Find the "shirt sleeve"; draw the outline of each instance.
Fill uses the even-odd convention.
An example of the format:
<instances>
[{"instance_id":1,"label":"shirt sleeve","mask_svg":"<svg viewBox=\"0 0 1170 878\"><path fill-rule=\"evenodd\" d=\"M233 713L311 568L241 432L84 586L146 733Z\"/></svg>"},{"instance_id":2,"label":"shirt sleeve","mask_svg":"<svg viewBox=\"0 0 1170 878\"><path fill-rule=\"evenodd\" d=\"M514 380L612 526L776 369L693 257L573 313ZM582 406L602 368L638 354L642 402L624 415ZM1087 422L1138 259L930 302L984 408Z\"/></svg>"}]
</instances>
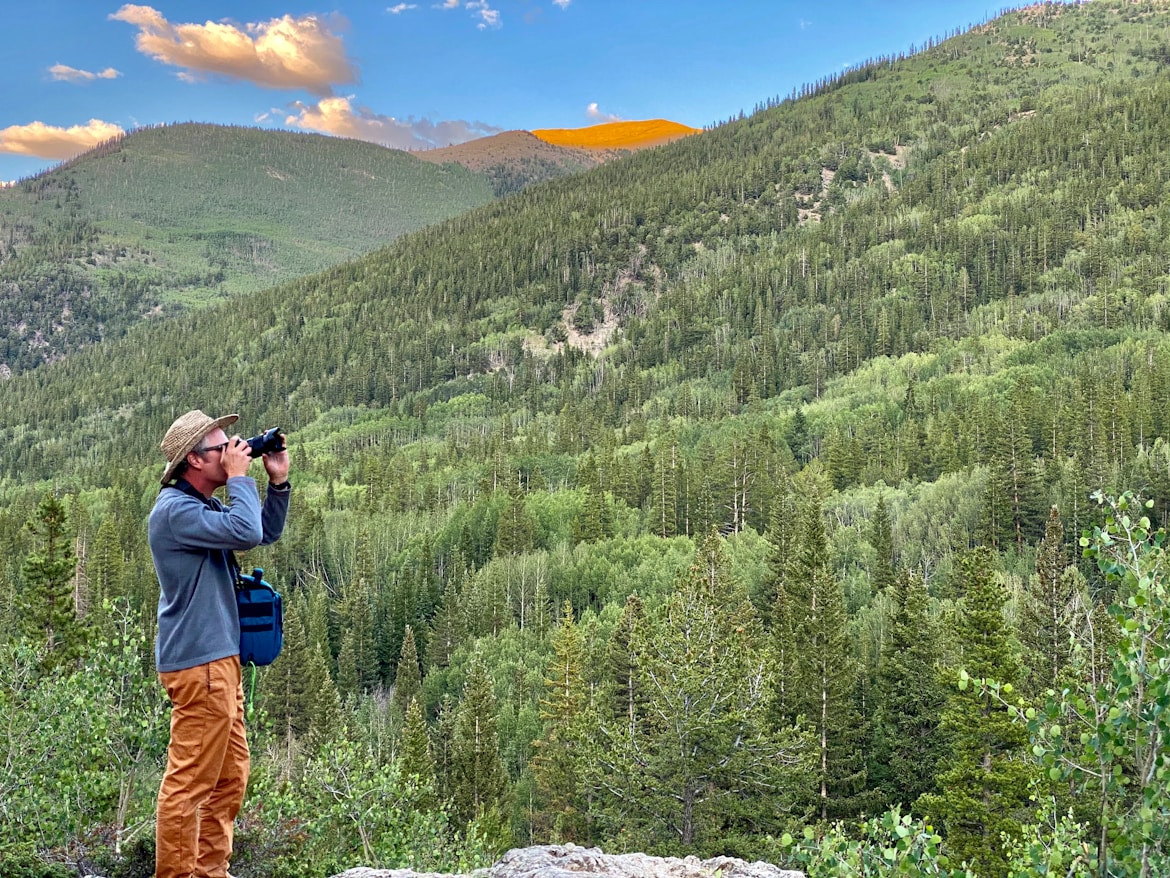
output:
<instances>
[{"instance_id":1,"label":"shirt sleeve","mask_svg":"<svg viewBox=\"0 0 1170 878\"><path fill-rule=\"evenodd\" d=\"M276 541L282 535L286 520L291 490L287 483L285 487L274 490L270 485L267 491L261 512L262 532L261 545L267 545Z\"/></svg>"},{"instance_id":2,"label":"shirt sleeve","mask_svg":"<svg viewBox=\"0 0 1170 878\"><path fill-rule=\"evenodd\" d=\"M259 498L255 483L250 477L241 476L228 479L227 486L230 504L227 508L213 509L193 498L184 498L170 507L168 521L175 542L184 549L202 549L247 550L260 544L264 534L262 524Z\"/></svg>"}]
</instances>

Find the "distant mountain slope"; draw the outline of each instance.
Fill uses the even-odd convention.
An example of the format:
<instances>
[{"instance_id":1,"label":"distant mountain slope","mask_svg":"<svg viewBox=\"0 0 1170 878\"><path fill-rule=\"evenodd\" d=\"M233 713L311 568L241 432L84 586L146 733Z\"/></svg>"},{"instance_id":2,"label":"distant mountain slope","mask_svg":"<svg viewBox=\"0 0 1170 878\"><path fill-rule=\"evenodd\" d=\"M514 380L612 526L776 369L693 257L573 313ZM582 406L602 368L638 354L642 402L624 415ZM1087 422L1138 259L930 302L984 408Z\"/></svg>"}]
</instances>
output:
<instances>
[{"instance_id":1,"label":"distant mountain slope","mask_svg":"<svg viewBox=\"0 0 1170 878\"><path fill-rule=\"evenodd\" d=\"M783 429L798 404L810 405L810 423L794 453L804 462L822 454L839 488L956 473L981 463L986 419L973 405L996 407L1018 376L1062 385L1045 453L1064 456L1073 442L1105 434L1080 411L1102 412L1100 400L1124 400L1120 390L1089 400L1091 377L1108 371L1129 382L1132 370L1104 352L1121 334L1146 335L1157 348L1133 363L1170 363L1165 292L1170 219L1162 193L1170 160L1170 17L1163 7L1101 1L1081 6L1042 6L1019 11L906 58L884 59L825 81L742 120L519 193L406 237L362 259L232 303L231 321L214 309L141 327L125 343L95 346L80 356L8 382L0 398L0 464L9 479L47 478L125 456L128 440L145 460L174 413L200 399L249 410L257 423L314 429L323 449L336 430L342 449L399 448L431 430L440 446L451 439L434 409L464 394L482 394L498 423L457 435L515 437L522 424L537 448L554 436L558 453L578 455L627 435L631 456L666 441L669 418L693 419L692 445L764 410ZM905 405L905 380L850 391L851 376L897 360L917 372L915 431L899 434L888 419ZM1092 448L1095 484L1137 444L1118 430L1110 448ZM402 418L372 441L345 432L362 411ZM570 328L586 339L609 333L594 358L565 343ZM1164 396L1156 421L1130 420L1148 438L1164 421ZM486 473L493 445L467 437ZM121 425L131 412L140 428L129 441ZM223 343L209 351L202 340L212 325Z\"/></svg>"},{"instance_id":2,"label":"distant mountain slope","mask_svg":"<svg viewBox=\"0 0 1170 878\"><path fill-rule=\"evenodd\" d=\"M621 121L574 129L539 129L532 132L534 136L550 144L570 148L594 150L636 150L665 144L697 133L701 130L663 119L640 121Z\"/></svg>"},{"instance_id":3,"label":"distant mountain slope","mask_svg":"<svg viewBox=\"0 0 1170 878\"><path fill-rule=\"evenodd\" d=\"M619 154L615 151L570 148L555 145L539 138L530 132L517 130L505 132L454 146L414 153L416 157L432 163L454 162L476 172L483 173L490 181L496 194L503 195L520 189L530 184L591 168Z\"/></svg>"},{"instance_id":4,"label":"distant mountain slope","mask_svg":"<svg viewBox=\"0 0 1170 878\"><path fill-rule=\"evenodd\" d=\"M403 234L490 201L493 194L485 176L455 165L435 165L403 152L359 141L305 134L198 124L183 124L136 131L16 187L0 189L0 368L24 369L98 339L117 335L142 314L263 288L358 256Z\"/></svg>"}]
</instances>

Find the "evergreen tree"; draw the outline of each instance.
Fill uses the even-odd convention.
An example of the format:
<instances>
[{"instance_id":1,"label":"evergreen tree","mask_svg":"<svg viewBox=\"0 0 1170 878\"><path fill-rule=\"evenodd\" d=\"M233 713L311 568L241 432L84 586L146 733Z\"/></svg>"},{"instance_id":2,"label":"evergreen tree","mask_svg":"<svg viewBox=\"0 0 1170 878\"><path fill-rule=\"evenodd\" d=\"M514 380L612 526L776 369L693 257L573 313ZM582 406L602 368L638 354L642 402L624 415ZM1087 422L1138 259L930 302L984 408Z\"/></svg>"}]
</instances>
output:
<instances>
[{"instance_id":1,"label":"evergreen tree","mask_svg":"<svg viewBox=\"0 0 1170 878\"><path fill-rule=\"evenodd\" d=\"M959 562L964 597L956 634L960 665L945 672L945 682L954 687L943 712L941 729L950 746L938 772L938 792L921 797L917 808L939 820L945 829L946 848L955 862L969 862L978 874L1001 875L1008 873L1004 837L1017 834L1028 800L1031 773L1025 752L1027 731L1009 715L1007 706L977 683L988 678L1009 686L1018 685L1020 674L1018 661L1011 649L1008 626L1003 615L1007 594L995 575L993 554L984 546L967 553Z\"/></svg>"},{"instance_id":2,"label":"evergreen tree","mask_svg":"<svg viewBox=\"0 0 1170 878\"><path fill-rule=\"evenodd\" d=\"M34 548L26 557L22 567L24 587L20 595L20 620L27 637L47 650L44 663L47 668L59 668L76 659L81 649L83 632L76 614L73 580L77 561L66 530L67 517L64 505L51 490L40 502L35 516L25 525L33 538Z\"/></svg>"},{"instance_id":3,"label":"evergreen tree","mask_svg":"<svg viewBox=\"0 0 1170 878\"><path fill-rule=\"evenodd\" d=\"M668 538L678 534L679 473L680 467L679 450L673 436L669 433L658 442L658 452L654 459L651 470L652 476L649 496L651 531L661 537Z\"/></svg>"},{"instance_id":4,"label":"evergreen tree","mask_svg":"<svg viewBox=\"0 0 1170 878\"><path fill-rule=\"evenodd\" d=\"M1071 661L1079 613L1083 606L1080 574L1075 567L1067 564L1064 547L1064 529L1058 510L1054 505L1047 521L1045 535L1038 549L1034 574L1024 592L1020 617L1020 638L1026 650L1027 668L1026 680L1028 692L1038 696L1048 689L1060 690Z\"/></svg>"},{"instance_id":5,"label":"evergreen tree","mask_svg":"<svg viewBox=\"0 0 1170 878\"><path fill-rule=\"evenodd\" d=\"M894 549L891 520L883 496L879 496L870 525L869 540L876 556L874 569L871 576L872 590L875 594L886 591L895 579Z\"/></svg>"},{"instance_id":6,"label":"evergreen tree","mask_svg":"<svg viewBox=\"0 0 1170 878\"><path fill-rule=\"evenodd\" d=\"M411 701L419 696L421 689L421 674L416 646L412 628L408 625L405 630L405 635L401 652L398 660L393 695L393 703L403 715Z\"/></svg>"},{"instance_id":7,"label":"evergreen tree","mask_svg":"<svg viewBox=\"0 0 1170 878\"><path fill-rule=\"evenodd\" d=\"M808 462L812 457L810 432L802 407L797 407L791 422L787 439L788 445L797 461L803 464Z\"/></svg>"},{"instance_id":8,"label":"evergreen tree","mask_svg":"<svg viewBox=\"0 0 1170 878\"><path fill-rule=\"evenodd\" d=\"M370 691L378 684L380 677L380 665L378 657L377 630L374 611L375 595L372 582L364 577L359 577L348 582L343 594L340 612L343 630L341 651L338 658L339 667L342 661L341 655L345 652L347 665L344 684L339 677L339 685L345 694ZM353 690L348 688L352 675Z\"/></svg>"},{"instance_id":9,"label":"evergreen tree","mask_svg":"<svg viewBox=\"0 0 1170 878\"><path fill-rule=\"evenodd\" d=\"M508 484L508 500L498 520L493 554L497 557L521 554L530 551L534 546L535 522L526 507L526 497L518 472Z\"/></svg>"},{"instance_id":10,"label":"evergreen tree","mask_svg":"<svg viewBox=\"0 0 1170 878\"><path fill-rule=\"evenodd\" d=\"M936 770L946 750L939 724L947 696L939 680L940 643L936 626L929 613L926 586L919 576L904 570L896 579L892 590L893 610L882 645L874 691L873 747L869 764L869 782L880 793L882 804L910 806L923 794L934 790Z\"/></svg>"},{"instance_id":11,"label":"evergreen tree","mask_svg":"<svg viewBox=\"0 0 1170 878\"><path fill-rule=\"evenodd\" d=\"M497 703L492 682L482 657L476 654L469 665L462 698L455 715L450 746L450 795L455 814L463 823L488 817L489 821L503 813L508 789L508 776L501 757L498 727Z\"/></svg>"},{"instance_id":12,"label":"evergreen tree","mask_svg":"<svg viewBox=\"0 0 1170 878\"><path fill-rule=\"evenodd\" d=\"M320 748L328 741L333 739L342 729L342 706L338 689L329 673L329 664L324 644L314 643L309 658L307 674L308 678L305 688L308 695L309 715L308 739L310 752L320 752Z\"/></svg>"},{"instance_id":13,"label":"evergreen tree","mask_svg":"<svg viewBox=\"0 0 1170 878\"><path fill-rule=\"evenodd\" d=\"M417 698L412 698L405 711L405 719L400 741L398 757L399 768L403 776L416 778L419 788L418 807L424 811L437 807L438 801L435 771L435 765L424 713L422 707Z\"/></svg>"},{"instance_id":14,"label":"evergreen tree","mask_svg":"<svg viewBox=\"0 0 1170 878\"><path fill-rule=\"evenodd\" d=\"M817 791L814 806L821 819L854 816L864 807L866 782L863 749L865 729L854 698L859 679L847 629L843 589L828 567L828 549L819 490L814 487L800 512L798 538L787 561L774 612L773 653L778 663L772 674L772 717L778 727L802 721L812 731L817 747Z\"/></svg>"},{"instance_id":15,"label":"evergreen tree","mask_svg":"<svg viewBox=\"0 0 1170 878\"><path fill-rule=\"evenodd\" d=\"M87 568L91 600L91 605L96 608L101 606L103 601L122 595L125 561L119 538L117 525L112 516L107 516L100 524L88 559Z\"/></svg>"},{"instance_id":16,"label":"evergreen tree","mask_svg":"<svg viewBox=\"0 0 1170 878\"><path fill-rule=\"evenodd\" d=\"M629 735L633 735L642 712L644 699L640 680L635 632L645 617L645 607L637 594L631 594L627 598L620 617L607 645L608 685L603 687L603 691L609 694L608 715L615 720L624 724Z\"/></svg>"},{"instance_id":17,"label":"evergreen tree","mask_svg":"<svg viewBox=\"0 0 1170 878\"><path fill-rule=\"evenodd\" d=\"M466 627L457 594L457 577L453 577L443 592L440 606L431 624L431 630L427 639L427 668L446 668L450 663L451 657L466 635Z\"/></svg>"},{"instance_id":18,"label":"evergreen tree","mask_svg":"<svg viewBox=\"0 0 1170 878\"><path fill-rule=\"evenodd\" d=\"M264 674L264 707L273 728L278 735L293 739L308 733L313 706L312 699L319 694L312 690L309 667L314 648L309 642L303 621L302 601L293 600L288 603L284 616L284 639L280 659Z\"/></svg>"},{"instance_id":19,"label":"evergreen tree","mask_svg":"<svg viewBox=\"0 0 1170 878\"><path fill-rule=\"evenodd\" d=\"M605 721L585 763L602 818L645 846L671 842L685 850L711 850L733 833L766 831L784 807L800 763L803 742L788 735L773 734L766 727L762 698L766 674L760 627L746 592L729 581L721 539L713 532L699 543L693 564L664 604L633 630L639 685L646 701L642 719L632 730L625 715Z\"/></svg>"},{"instance_id":20,"label":"evergreen tree","mask_svg":"<svg viewBox=\"0 0 1170 878\"><path fill-rule=\"evenodd\" d=\"M534 743L535 750L531 765L535 782L538 806L532 816L533 827L538 836L553 843L586 841L585 805L578 774L578 765L583 734L582 719L586 698L583 676L584 651L570 601L564 601L561 621L552 638L553 656L544 679L545 692L540 713L545 730Z\"/></svg>"}]
</instances>

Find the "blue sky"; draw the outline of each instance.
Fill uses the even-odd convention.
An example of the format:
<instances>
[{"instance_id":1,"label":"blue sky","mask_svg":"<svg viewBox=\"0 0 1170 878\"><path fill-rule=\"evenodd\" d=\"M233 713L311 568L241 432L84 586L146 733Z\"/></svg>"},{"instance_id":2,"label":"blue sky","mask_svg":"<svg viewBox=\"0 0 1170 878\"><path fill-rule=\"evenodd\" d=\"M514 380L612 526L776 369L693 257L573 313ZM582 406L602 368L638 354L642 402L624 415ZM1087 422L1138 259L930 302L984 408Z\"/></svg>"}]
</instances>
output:
<instances>
[{"instance_id":1,"label":"blue sky","mask_svg":"<svg viewBox=\"0 0 1170 878\"><path fill-rule=\"evenodd\" d=\"M510 129L577 128L605 121L664 118L702 128L873 56L902 52L927 40L996 16L1003 5L971 0L420 0L165 0L127 5L101 0L21 0L8 5L0 33L0 181L31 175L116 134L146 125L193 121L305 130L373 140L396 148L420 149L456 143Z\"/></svg>"}]
</instances>

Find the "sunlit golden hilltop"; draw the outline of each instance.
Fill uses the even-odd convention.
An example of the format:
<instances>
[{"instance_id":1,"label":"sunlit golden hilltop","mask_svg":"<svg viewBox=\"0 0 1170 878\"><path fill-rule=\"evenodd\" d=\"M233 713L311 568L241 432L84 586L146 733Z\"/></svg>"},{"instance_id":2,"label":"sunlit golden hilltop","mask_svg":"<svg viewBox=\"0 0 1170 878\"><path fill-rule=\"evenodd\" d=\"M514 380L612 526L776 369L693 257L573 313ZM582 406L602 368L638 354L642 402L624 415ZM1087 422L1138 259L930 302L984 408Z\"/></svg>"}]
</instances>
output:
<instances>
[{"instance_id":1,"label":"sunlit golden hilltop","mask_svg":"<svg viewBox=\"0 0 1170 878\"><path fill-rule=\"evenodd\" d=\"M663 119L640 121L620 121L576 129L537 129L530 133L548 143L567 148L611 150L618 149L635 150L664 144L677 139L699 133L700 129Z\"/></svg>"}]
</instances>

